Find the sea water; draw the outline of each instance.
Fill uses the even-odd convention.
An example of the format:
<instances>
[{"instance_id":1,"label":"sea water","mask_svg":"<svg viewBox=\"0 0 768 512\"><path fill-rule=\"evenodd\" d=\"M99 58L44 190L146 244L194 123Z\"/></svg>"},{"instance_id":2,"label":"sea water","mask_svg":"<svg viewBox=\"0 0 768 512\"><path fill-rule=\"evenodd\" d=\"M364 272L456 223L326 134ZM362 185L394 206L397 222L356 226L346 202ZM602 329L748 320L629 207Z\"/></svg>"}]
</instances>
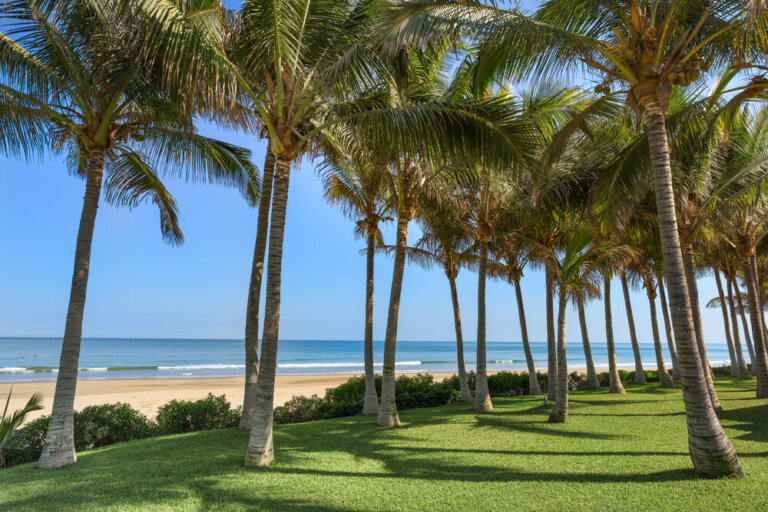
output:
<instances>
[{"instance_id":1,"label":"sea water","mask_svg":"<svg viewBox=\"0 0 768 512\"><path fill-rule=\"evenodd\" d=\"M82 341L79 379L178 378L244 376L244 348L242 340L207 339L138 339L86 338ZM363 342L359 340L279 340L277 374L282 375L325 374L359 374L363 372ZM17 381L55 380L61 347L61 338L0 338L0 382ZM455 372L457 356L455 341L404 341L397 341L396 372ZM488 370L527 370L522 342L487 342ZM585 369L585 359L581 343L573 343L567 348L568 370ZM631 343L616 343L616 355L619 368L635 369ZM707 348L711 366L729 364L727 346L723 344L712 344ZM532 342L531 347L537 371L545 371L547 364L547 347L545 342ZM591 346L595 365L599 370L608 368L606 344L593 342ZM640 343L641 357L646 368L656 367L653 343ZM476 348L475 342L465 342L465 358L467 370L475 370ZM374 341L375 370L380 372L382 367L383 341ZM664 343L665 364L671 368L671 359Z\"/></svg>"}]
</instances>

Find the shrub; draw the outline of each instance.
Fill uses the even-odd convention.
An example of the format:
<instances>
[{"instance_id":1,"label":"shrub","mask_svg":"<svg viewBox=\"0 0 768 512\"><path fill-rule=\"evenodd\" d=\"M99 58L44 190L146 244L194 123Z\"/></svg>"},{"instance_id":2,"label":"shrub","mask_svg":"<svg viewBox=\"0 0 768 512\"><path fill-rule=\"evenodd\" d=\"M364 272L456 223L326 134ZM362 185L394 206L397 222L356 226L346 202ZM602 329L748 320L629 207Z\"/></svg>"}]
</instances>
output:
<instances>
[{"instance_id":1,"label":"shrub","mask_svg":"<svg viewBox=\"0 0 768 512\"><path fill-rule=\"evenodd\" d=\"M50 420L49 416L44 416L30 422L20 429L15 432L7 445L5 446L3 456L4 468L35 461L40 457L43 447Z\"/></svg>"},{"instance_id":2,"label":"shrub","mask_svg":"<svg viewBox=\"0 0 768 512\"><path fill-rule=\"evenodd\" d=\"M274 420L276 424L296 423L356 415L361 412L364 400L365 381L364 377L352 377L346 382L334 388L328 389L322 398L316 395L308 398L301 396L295 397L284 405L275 409ZM458 381L454 387L449 379L441 383L435 383L432 375L418 374L414 376L400 375L396 380L396 405L399 410L403 410L422 407L432 407L453 402L459 398ZM376 379L377 392L380 396L382 377L377 374Z\"/></svg>"},{"instance_id":3,"label":"shrub","mask_svg":"<svg viewBox=\"0 0 768 512\"><path fill-rule=\"evenodd\" d=\"M81 411L75 413L74 418L75 447L77 451L87 450L119 442L149 437L157 433L157 426L145 416L125 403L117 403L86 407Z\"/></svg>"},{"instance_id":4,"label":"shrub","mask_svg":"<svg viewBox=\"0 0 768 512\"><path fill-rule=\"evenodd\" d=\"M74 439L76 451L82 451L119 442L148 437L157 434L157 426L140 412L123 403L85 407L82 411L74 411ZM37 460L42 452L50 420L50 416L44 416L29 423L15 433L4 451L5 466L8 467Z\"/></svg>"},{"instance_id":5,"label":"shrub","mask_svg":"<svg viewBox=\"0 0 768 512\"><path fill-rule=\"evenodd\" d=\"M239 423L241 412L240 407L233 409L224 395L218 396L209 393L205 398L195 401L172 400L159 408L156 420L160 433L166 434L236 427Z\"/></svg>"}]
</instances>

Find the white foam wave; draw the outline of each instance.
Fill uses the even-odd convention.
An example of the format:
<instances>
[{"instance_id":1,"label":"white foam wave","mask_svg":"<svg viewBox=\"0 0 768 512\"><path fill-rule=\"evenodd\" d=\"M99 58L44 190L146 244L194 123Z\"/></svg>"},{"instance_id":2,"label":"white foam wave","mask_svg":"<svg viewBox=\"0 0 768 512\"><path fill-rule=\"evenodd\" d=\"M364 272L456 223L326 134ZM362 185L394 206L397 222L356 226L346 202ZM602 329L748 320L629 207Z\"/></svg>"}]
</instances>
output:
<instances>
[{"instance_id":1,"label":"white foam wave","mask_svg":"<svg viewBox=\"0 0 768 512\"><path fill-rule=\"evenodd\" d=\"M219 364L204 364L200 365L193 365L171 366L158 366L157 369L160 370L196 370L219 369L232 369L245 368L245 365Z\"/></svg>"},{"instance_id":2,"label":"white foam wave","mask_svg":"<svg viewBox=\"0 0 768 512\"><path fill-rule=\"evenodd\" d=\"M0 367L0 373L31 373L32 371L33 370L29 370L25 367Z\"/></svg>"},{"instance_id":3,"label":"white foam wave","mask_svg":"<svg viewBox=\"0 0 768 512\"><path fill-rule=\"evenodd\" d=\"M347 367L363 367L365 363L359 362L329 362L327 363L290 363L278 364L278 368L324 368ZM422 361L402 361L400 362L396 362L396 366L420 366ZM374 363L374 366L379 367L383 366L383 363Z\"/></svg>"}]
</instances>

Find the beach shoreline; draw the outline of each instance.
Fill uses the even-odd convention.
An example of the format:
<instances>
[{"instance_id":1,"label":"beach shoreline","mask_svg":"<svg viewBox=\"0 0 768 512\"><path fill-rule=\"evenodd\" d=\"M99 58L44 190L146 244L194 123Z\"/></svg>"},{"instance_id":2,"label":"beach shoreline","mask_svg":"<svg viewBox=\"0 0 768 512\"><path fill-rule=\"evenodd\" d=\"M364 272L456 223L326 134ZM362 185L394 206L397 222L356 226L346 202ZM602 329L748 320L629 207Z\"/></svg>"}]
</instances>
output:
<instances>
[{"instance_id":1,"label":"beach shoreline","mask_svg":"<svg viewBox=\"0 0 768 512\"><path fill-rule=\"evenodd\" d=\"M78 382L75 400L75 410L80 410L87 406L121 402L126 403L149 417L155 417L158 407L172 400L196 400L204 397L209 393L216 395L225 395L233 406L241 406L243 398L244 377L195 377L191 378L87 379L83 379ZM284 404L295 396L323 395L327 389L340 385L356 375L352 374L304 374L300 375L277 375L276 379L274 403L276 407ZM28 418L33 419L50 413L56 384L55 380L0 382L0 399L5 400L12 387L13 391L9 407L10 411L20 409L32 394L41 393L43 410L32 413ZM438 382L455 374L450 372L397 372L397 375L407 374L428 373ZM585 373L583 368L575 368L569 372ZM656 370L655 366L644 369ZM492 370L489 374L499 373Z\"/></svg>"}]
</instances>

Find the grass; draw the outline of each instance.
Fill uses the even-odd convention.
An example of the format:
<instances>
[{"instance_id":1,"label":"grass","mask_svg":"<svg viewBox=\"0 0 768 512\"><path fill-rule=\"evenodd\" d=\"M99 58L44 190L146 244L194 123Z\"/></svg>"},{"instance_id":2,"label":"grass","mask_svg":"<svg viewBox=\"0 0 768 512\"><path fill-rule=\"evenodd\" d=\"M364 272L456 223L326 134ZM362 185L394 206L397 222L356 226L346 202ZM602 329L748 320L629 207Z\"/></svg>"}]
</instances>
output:
<instances>
[{"instance_id":1,"label":"grass","mask_svg":"<svg viewBox=\"0 0 768 512\"><path fill-rule=\"evenodd\" d=\"M78 464L55 471L40 471L32 464L0 471L0 510L281 510L304 511L398 510L751 510L768 508L768 420L768 400L754 400L754 384L719 378L717 386L725 411L720 418L743 463L746 479L706 480L694 475L688 453L683 407L679 390L662 390L655 385L630 386L624 396L604 392L573 392L567 424L550 425L540 396L494 399L494 413L475 415L469 403L401 412L402 428L389 430L376 427L373 417L356 417L275 427L276 462L268 469L248 469L242 465L248 434L232 429L159 437L119 444L80 454Z\"/></svg>"}]
</instances>

